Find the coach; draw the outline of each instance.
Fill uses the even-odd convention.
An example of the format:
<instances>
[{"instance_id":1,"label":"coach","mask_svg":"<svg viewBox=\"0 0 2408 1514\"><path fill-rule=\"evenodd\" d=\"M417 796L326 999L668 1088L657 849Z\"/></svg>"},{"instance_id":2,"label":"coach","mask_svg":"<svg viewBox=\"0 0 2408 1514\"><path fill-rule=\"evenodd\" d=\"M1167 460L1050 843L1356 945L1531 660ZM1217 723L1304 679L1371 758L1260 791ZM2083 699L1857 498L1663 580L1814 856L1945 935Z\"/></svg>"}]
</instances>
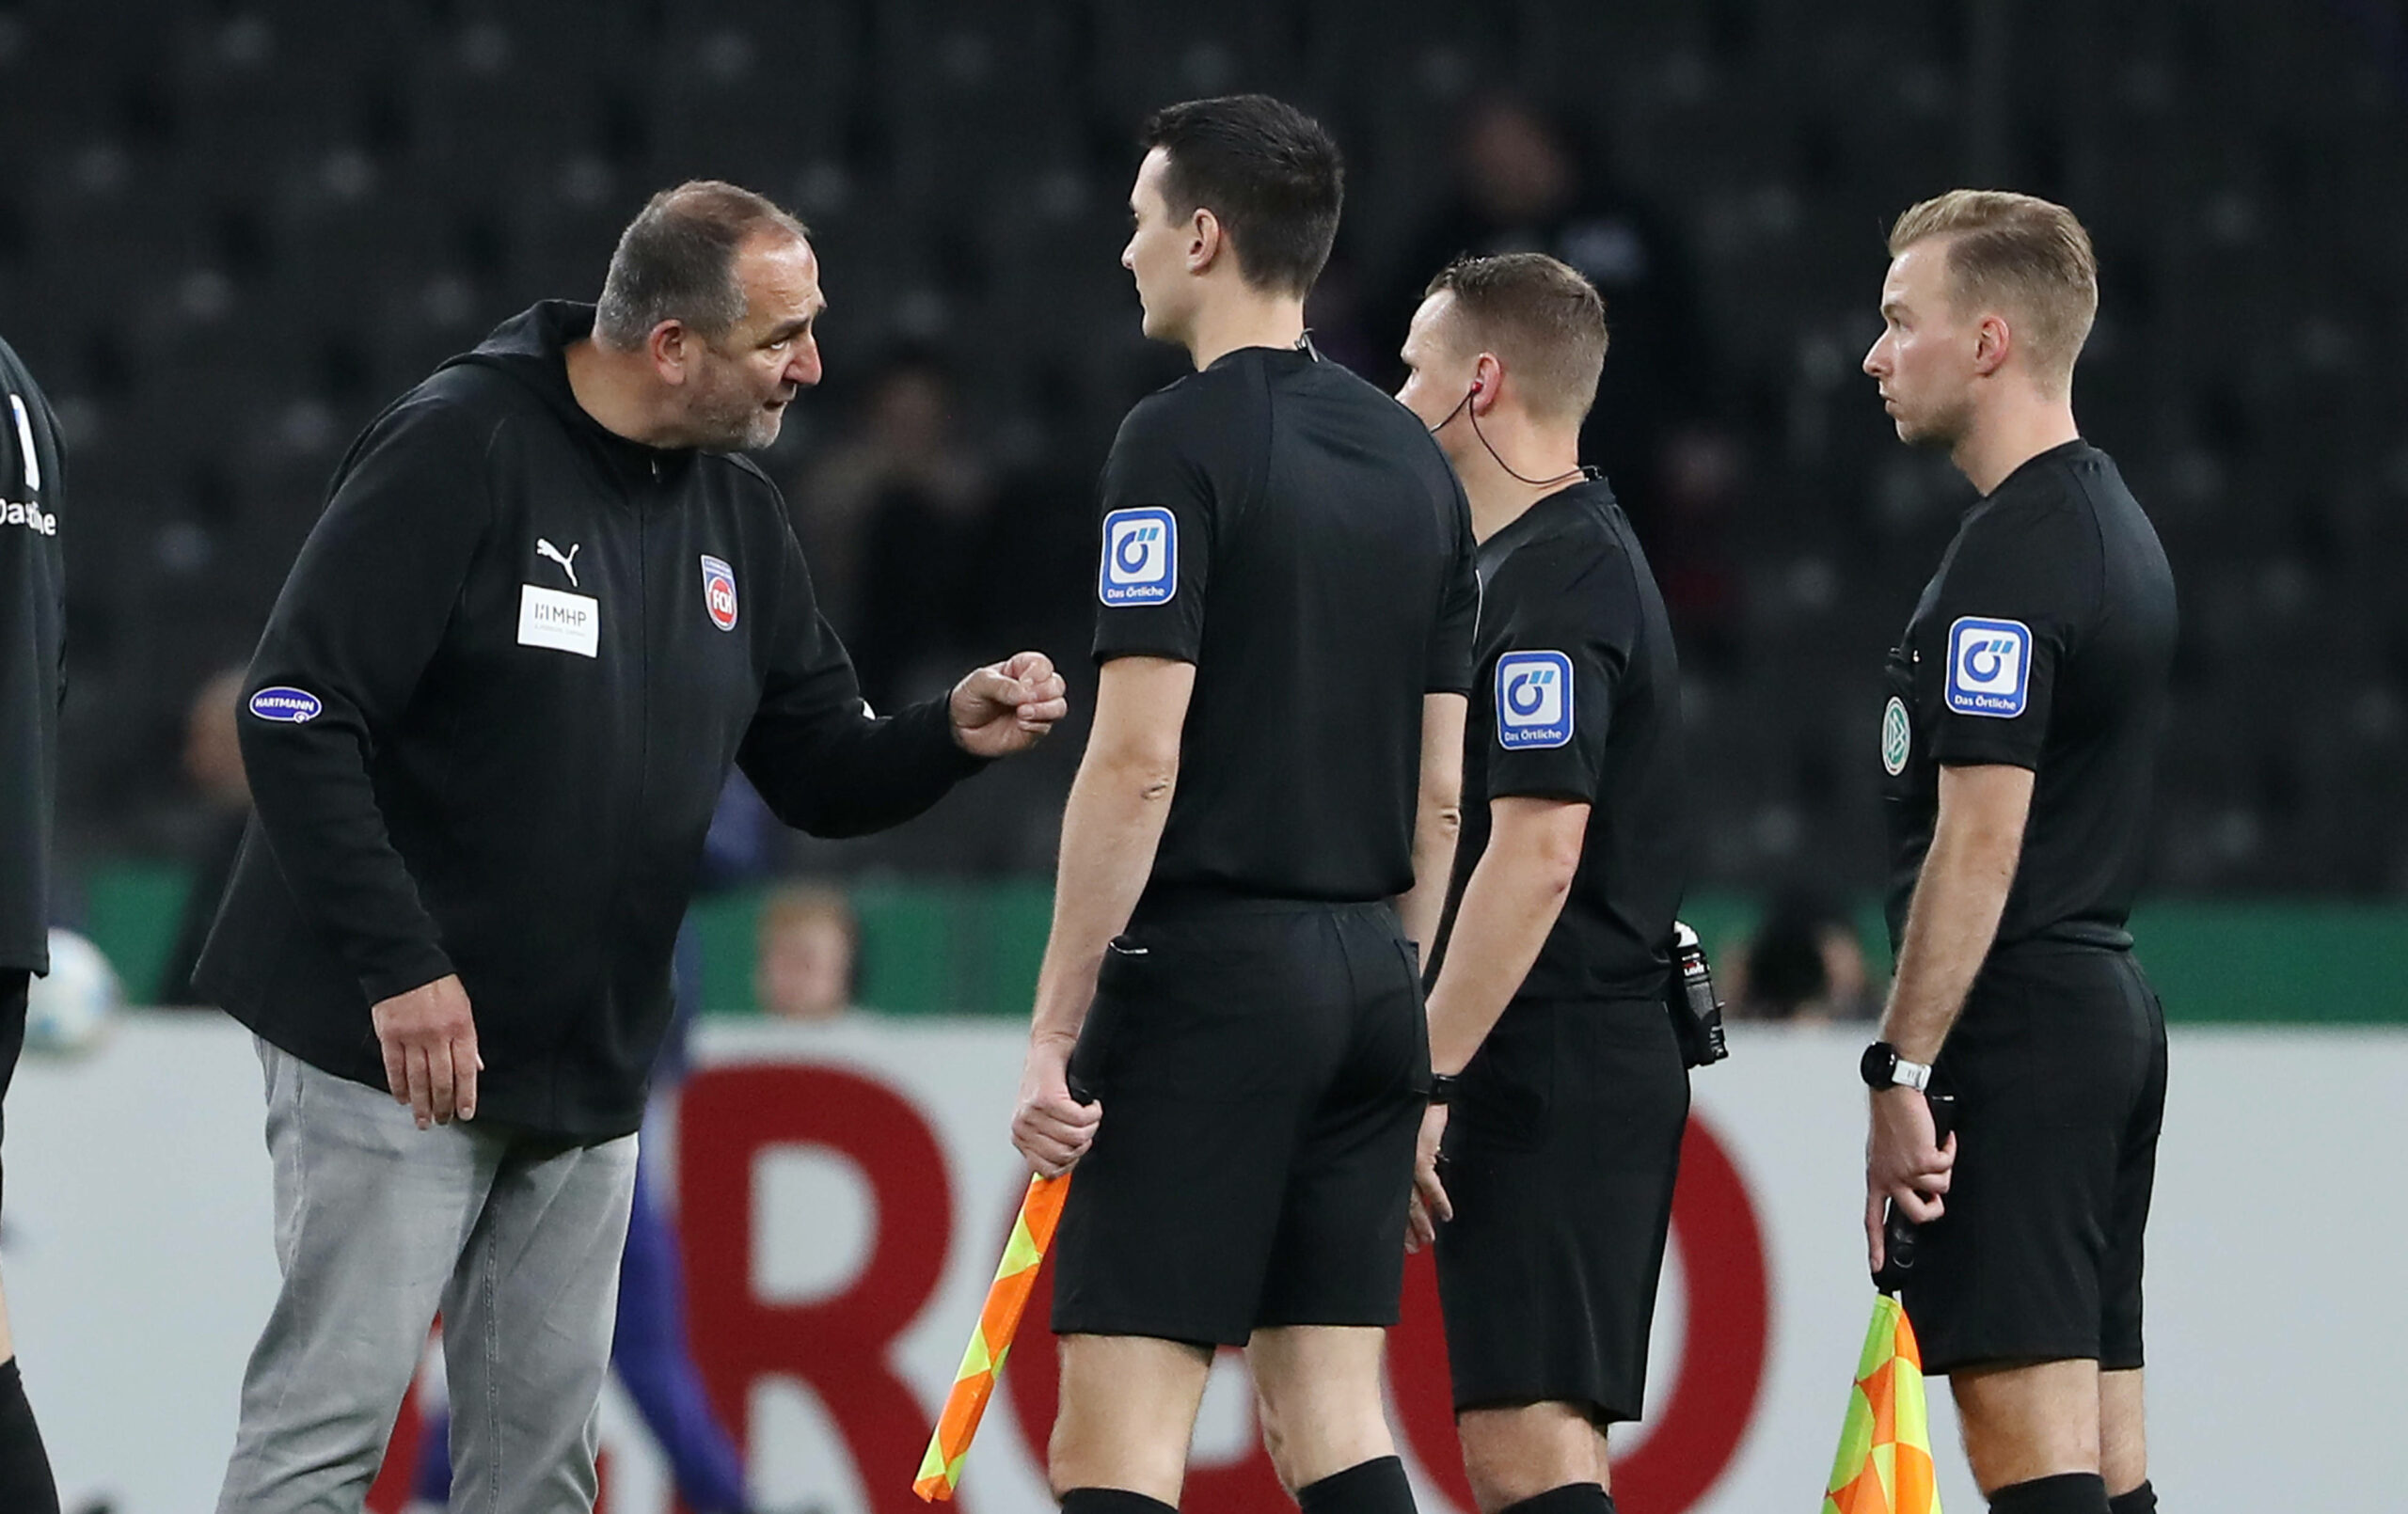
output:
<instances>
[{"instance_id":1,"label":"coach","mask_svg":"<svg viewBox=\"0 0 2408 1514\"><path fill-rule=\"evenodd\" d=\"M1885 1203L1927 1227L1905 1298L1930 1371L1949 1376L1973 1475L1993 1509L2017 1514L2146 1514L2156 1506L2146 1466L2142 1380L2142 1249L2167 1079L2162 1009L2131 955L2126 923L2144 861L2147 804L2178 624L2174 583L2156 533L2109 457L2081 437L2070 404L2074 365L2097 309L2097 268L2088 235L2066 208L2022 195L1958 190L1910 208L1893 227L1881 306L1884 330L1864 359L1902 440L1944 450L1979 493L1890 658L1880 737L1893 862L1889 919L1898 967L1883 1031L1862 1064L1872 1093L1865 1222L1877 1271ZM1923 1093L1928 1084L1958 1099L1958 1136L1941 1148Z\"/></svg>"},{"instance_id":2,"label":"coach","mask_svg":"<svg viewBox=\"0 0 2408 1514\"><path fill-rule=\"evenodd\" d=\"M805 229L763 198L728 184L693 181L654 197L622 236L598 307L541 303L441 369L375 420L339 467L330 503L295 562L251 667L239 722L257 812L195 982L260 1037L283 1287L249 1364L221 1511L358 1510L438 1307L444 1316L458 1507L509 1514L590 1507L596 1490L593 1412L604 1374L648 1072L670 1013L670 956L715 799L735 763L786 822L823 836L861 835L918 814L987 759L1029 747L1064 713L1061 680L1038 654L972 672L948 696L879 718L864 706L847 654L820 615L778 491L741 453L775 440L785 405L821 372L813 326L825 303Z\"/></svg>"}]
</instances>

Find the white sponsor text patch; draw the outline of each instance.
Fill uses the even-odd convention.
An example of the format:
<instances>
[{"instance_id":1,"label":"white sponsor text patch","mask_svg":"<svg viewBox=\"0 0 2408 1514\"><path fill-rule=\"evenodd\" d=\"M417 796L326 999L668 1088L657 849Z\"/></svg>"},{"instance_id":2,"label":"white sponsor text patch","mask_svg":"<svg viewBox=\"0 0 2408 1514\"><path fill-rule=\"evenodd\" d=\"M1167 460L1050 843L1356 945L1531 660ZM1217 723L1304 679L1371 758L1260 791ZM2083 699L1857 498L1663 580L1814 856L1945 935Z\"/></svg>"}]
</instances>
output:
<instances>
[{"instance_id":1,"label":"white sponsor text patch","mask_svg":"<svg viewBox=\"0 0 2408 1514\"><path fill-rule=\"evenodd\" d=\"M599 602L592 596L523 584L517 636L518 644L572 653L591 658L599 656Z\"/></svg>"}]
</instances>

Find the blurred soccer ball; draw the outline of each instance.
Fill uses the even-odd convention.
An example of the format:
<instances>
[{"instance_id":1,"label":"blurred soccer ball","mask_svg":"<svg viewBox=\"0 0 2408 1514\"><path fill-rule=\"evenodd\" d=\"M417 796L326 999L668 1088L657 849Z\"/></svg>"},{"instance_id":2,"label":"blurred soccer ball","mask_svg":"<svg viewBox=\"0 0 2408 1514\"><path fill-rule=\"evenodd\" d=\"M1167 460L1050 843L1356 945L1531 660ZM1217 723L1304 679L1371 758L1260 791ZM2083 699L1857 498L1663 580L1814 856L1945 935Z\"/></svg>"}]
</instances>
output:
<instances>
[{"instance_id":1,"label":"blurred soccer ball","mask_svg":"<svg viewBox=\"0 0 2408 1514\"><path fill-rule=\"evenodd\" d=\"M122 986L105 956L90 940L71 931L54 927L49 934L51 971L32 981L28 994L26 1045L29 1049L64 1054L85 1051L96 1046L123 1002Z\"/></svg>"}]
</instances>

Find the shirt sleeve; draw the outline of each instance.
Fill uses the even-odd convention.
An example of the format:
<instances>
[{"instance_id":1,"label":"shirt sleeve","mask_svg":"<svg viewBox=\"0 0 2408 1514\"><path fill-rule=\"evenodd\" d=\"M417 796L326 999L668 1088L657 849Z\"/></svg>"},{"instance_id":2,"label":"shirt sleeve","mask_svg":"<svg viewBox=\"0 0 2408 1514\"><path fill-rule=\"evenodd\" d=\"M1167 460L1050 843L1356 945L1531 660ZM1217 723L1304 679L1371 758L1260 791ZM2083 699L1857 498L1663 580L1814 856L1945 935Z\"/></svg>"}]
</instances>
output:
<instances>
[{"instance_id":1,"label":"shirt sleeve","mask_svg":"<svg viewBox=\"0 0 2408 1514\"><path fill-rule=\"evenodd\" d=\"M1935 643L1919 648L1918 704L1929 713L1929 750L1942 765L2005 765L2038 770L2046 739L2058 673L2080 626L2083 606L2095 600L2096 551L2080 539L2068 513L2052 513L1977 522L1961 539L1941 576L1926 633Z\"/></svg>"},{"instance_id":2,"label":"shirt sleeve","mask_svg":"<svg viewBox=\"0 0 2408 1514\"><path fill-rule=\"evenodd\" d=\"M1440 604L1429 648L1426 692L1469 695L1475 679L1477 634L1481 597L1476 563L1476 544L1468 516L1468 508L1458 484L1452 500L1454 546L1442 586Z\"/></svg>"},{"instance_id":3,"label":"shirt sleeve","mask_svg":"<svg viewBox=\"0 0 2408 1514\"><path fill-rule=\"evenodd\" d=\"M1628 562L1618 552L1580 541L1549 541L1526 545L1500 567L1488 586L1489 609L1506 627L1488 688L1474 695L1491 700L1495 716L1487 796L1528 796L1595 803L1618 690L1640 636L1641 613Z\"/></svg>"},{"instance_id":4,"label":"shirt sleeve","mask_svg":"<svg viewBox=\"0 0 2408 1514\"><path fill-rule=\"evenodd\" d=\"M887 717L877 716L863 701L851 657L818 607L800 544L787 533L778 648L758 708L738 748L737 764L769 809L785 824L820 837L854 837L892 827L925 812L963 778L983 768L986 762L963 749L953 736L948 695L941 695Z\"/></svg>"},{"instance_id":5,"label":"shirt sleeve","mask_svg":"<svg viewBox=\"0 0 2408 1514\"><path fill-rule=\"evenodd\" d=\"M1220 484L1196 447L1214 429L1196 422L1189 391L1174 389L1143 402L1124 421L1105 465L1101 491L1097 593L1100 604L1093 651L1099 664L1120 656L1148 655L1193 663L1200 652Z\"/></svg>"},{"instance_id":6,"label":"shirt sleeve","mask_svg":"<svg viewBox=\"0 0 2408 1514\"><path fill-rule=\"evenodd\" d=\"M64 598L59 536L64 491L56 428L46 402L28 375L22 378L0 345L0 966L46 970L60 711L65 688Z\"/></svg>"},{"instance_id":7,"label":"shirt sleeve","mask_svg":"<svg viewBox=\"0 0 2408 1514\"><path fill-rule=\"evenodd\" d=\"M391 843L368 766L372 752L402 719L440 642L492 516L484 457L495 425L443 402L421 397L404 402L374 421L340 469L330 503L298 555L251 664L237 725L259 822L294 900L353 970L371 1003L421 986L454 970L404 860Z\"/></svg>"}]
</instances>

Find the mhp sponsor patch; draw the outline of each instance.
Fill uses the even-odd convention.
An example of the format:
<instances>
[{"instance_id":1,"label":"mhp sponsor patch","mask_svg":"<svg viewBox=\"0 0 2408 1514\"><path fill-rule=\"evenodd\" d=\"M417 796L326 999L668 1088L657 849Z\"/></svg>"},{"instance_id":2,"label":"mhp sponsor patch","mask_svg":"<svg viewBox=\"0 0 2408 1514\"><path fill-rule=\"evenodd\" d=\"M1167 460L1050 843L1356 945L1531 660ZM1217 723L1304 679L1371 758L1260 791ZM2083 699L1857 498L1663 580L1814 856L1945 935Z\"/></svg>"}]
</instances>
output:
<instances>
[{"instance_id":1,"label":"mhp sponsor patch","mask_svg":"<svg viewBox=\"0 0 2408 1514\"><path fill-rule=\"evenodd\" d=\"M1155 605L1170 601L1178 588L1178 526L1173 513L1163 507L1140 507L1114 511L1105 515L1099 592L1101 603L1112 607Z\"/></svg>"},{"instance_id":2,"label":"mhp sponsor patch","mask_svg":"<svg viewBox=\"0 0 2408 1514\"><path fill-rule=\"evenodd\" d=\"M317 697L303 690L288 686L272 686L259 689L248 699L247 707L252 715L265 720L296 724L306 723L322 713L324 706Z\"/></svg>"},{"instance_id":3,"label":"mhp sponsor patch","mask_svg":"<svg viewBox=\"0 0 2408 1514\"><path fill-rule=\"evenodd\" d=\"M1945 703L1953 713L2009 719L2021 715L2026 708L2032 636L2028 625L2018 621L1962 617L1952 624L1948 638L1949 656L1945 685Z\"/></svg>"},{"instance_id":4,"label":"mhp sponsor patch","mask_svg":"<svg viewBox=\"0 0 2408 1514\"><path fill-rule=\"evenodd\" d=\"M1571 664L1566 654L1551 651L1508 653L1498 659L1495 679L1498 745L1509 750L1559 748L1568 744L1572 737L1574 702Z\"/></svg>"}]
</instances>

